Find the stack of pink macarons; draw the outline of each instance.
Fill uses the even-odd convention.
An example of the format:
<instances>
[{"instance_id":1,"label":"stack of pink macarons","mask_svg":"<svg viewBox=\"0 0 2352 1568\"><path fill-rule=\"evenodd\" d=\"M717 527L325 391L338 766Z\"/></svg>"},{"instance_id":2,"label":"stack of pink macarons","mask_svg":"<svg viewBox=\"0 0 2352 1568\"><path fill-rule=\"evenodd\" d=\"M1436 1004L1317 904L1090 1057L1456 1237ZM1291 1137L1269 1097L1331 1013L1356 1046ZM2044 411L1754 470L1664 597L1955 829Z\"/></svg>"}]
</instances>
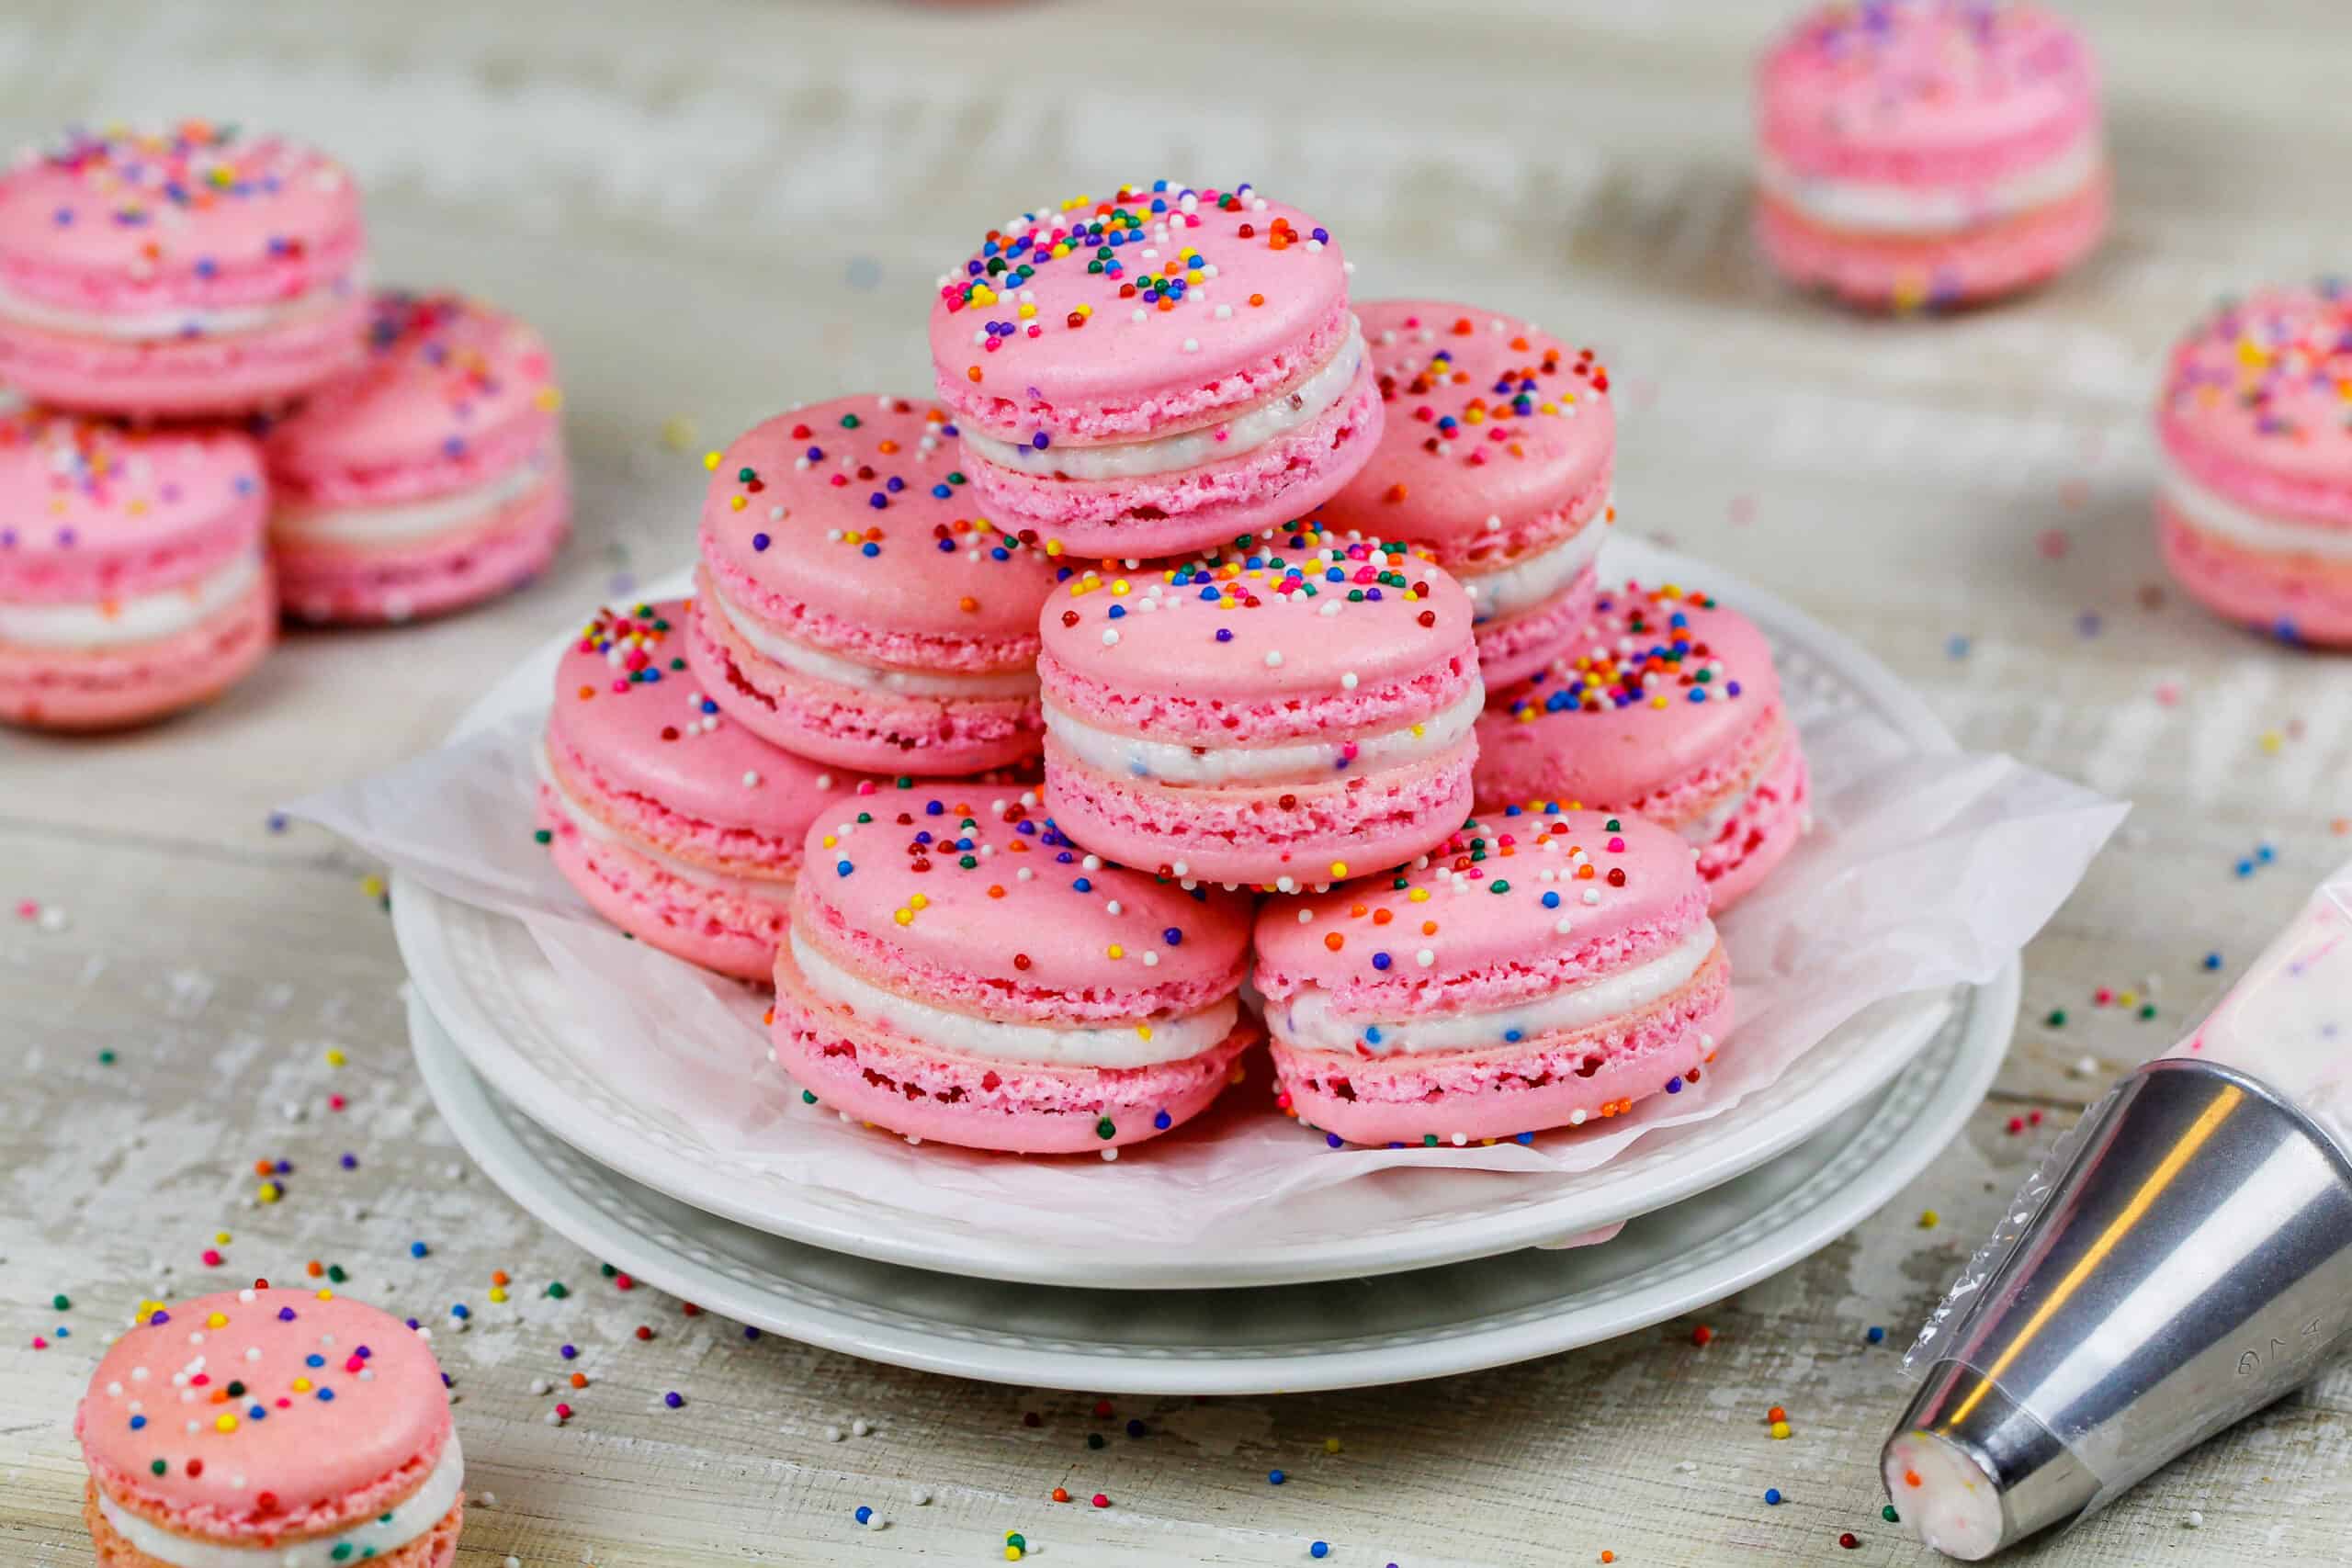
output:
<instances>
[{"instance_id":1,"label":"stack of pink macarons","mask_svg":"<svg viewBox=\"0 0 2352 1568\"><path fill-rule=\"evenodd\" d=\"M0 382L35 405L0 437L0 495L11 542L0 547L0 719L40 727L94 728L137 723L194 705L254 667L273 641L279 603L309 620L376 623L454 608L502 592L542 567L565 532L568 503L548 351L520 322L456 297L370 292L359 194L348 172L323 153L287 140L194 120L154 131L72 132L0 172Z\"/></svg>"},{"instance_id":2,"label":"stack of pink macarons","mask_svg":"<svg viewBox=\"0 0 2352 1568\"><path fill-rule=\"evenodd\" d=\"M1702 592L1607 584L1595 559L1614 513L1611 378L1595 354L1498 311L1442 300L1354 303L1340 243L1308 214L1255 193L1161 182L1024 214L988 231L939 284L929 322L938 400L858 394L790 410L708 454L694 596L599 612L561 660L544 750L538 837L596 911L649 943L729 976L775 979L774 1054L810 1100L910 1139L1025 1153L1116 1152L1197 1116L1269 1030L1282 1103L1333 1143L1455 1144L1581 1125L1699 1081L1729 1023L1727 963L1711 920L1784 858L1805 827L1806 768L1760 633ZM1253 963L1265 1023L1240 998Z\"/></svg>"}]
</instances>

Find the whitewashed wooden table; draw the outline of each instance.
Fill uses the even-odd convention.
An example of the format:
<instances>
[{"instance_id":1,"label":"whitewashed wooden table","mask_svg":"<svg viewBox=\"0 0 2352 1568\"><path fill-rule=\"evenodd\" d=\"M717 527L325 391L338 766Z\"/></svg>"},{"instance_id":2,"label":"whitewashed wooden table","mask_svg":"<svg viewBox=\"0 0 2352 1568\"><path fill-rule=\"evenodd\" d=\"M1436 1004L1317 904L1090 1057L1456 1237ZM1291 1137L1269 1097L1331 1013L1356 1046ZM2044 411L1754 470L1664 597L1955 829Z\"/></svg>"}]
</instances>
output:
<instances>
[{"instance_id":1,"label":"whitewashed wooden table","mask_svg":"<svg viewBox=\"0 0 2352 1568\"><path fill-rule=\"evenodd\" d=\"M338 1264L364 1297L433 1318L467 1300L476 1328L441 1338L478 1490L461 1558L468 1565L998 1559L1010 1529L1051 1563L1298 1563L1320 1538L1338 1564L1923 1562L1880 1516L1873 1452L1902 1396L1895 1348L1985 1228L2040 1142L2113 1069L2174 1039L2219 986L2204 955L2239 964L2352 843L2348 667L2212 626L2162 586L2147 521L2147 402L2166 339L2220 291L2345 263L2340 171L2352 164L2338 6L2108 0L2082 10L2109 64L2120 226L2096 265L2017 307L1948 321L1856 322L1782 293L1745 244L1745 73L1779 3L1357 0L1327 16L1240 0L1009 6L106 5L17 0L0 16L0 129L21 140L69 120L199 112L285 127L336 148L367 179L383 277L466 286L542 321L563 357L582 477L582 536L555 574L511 604L378 636L294 635L257 679L189 721L105 742L0 741L0 1566L86 1562L70 1414L97 1346L137 1301ZM316 834L270 830L273 804L426 746L490 675L605 595L688 554L703 446L794 400L925 385L921 319L933 278L983 226L1042 198L1161 175L1279 191L1341 233L1364 297L1430 290L1515 310L1604 350L1623 394L1623 525L1721 560L1849 632L1906 676L1971 747L2007 750L2140 803L2132 822L2029 956L2025 1015L1998 1089L1944 1161L1849 1238L1696 1318L1526 1367L1390 1390L1206 1402L1091 1400L896 1372L768 1338L614 1284L467 1168L406 1058L396 954L363 865ZM2337 1377L2217 1441L2027 1560L2058 1565L2352 1560L2352 1382ZM570 1341L594 1380L560 1430L530 1388ZM254 1160L294 1162L285 1200L255 1206ZM2154 995L2154 1021L2092 1001L2098 987ZM1053 1486L1113 1496L1111 1510L1050 1505ZM2232 865L2267 841L2277 861L2242 880ZM1771 1441L1762 1414L1779 1403L1796 1430Z\"/></svg>"}]
</instances>

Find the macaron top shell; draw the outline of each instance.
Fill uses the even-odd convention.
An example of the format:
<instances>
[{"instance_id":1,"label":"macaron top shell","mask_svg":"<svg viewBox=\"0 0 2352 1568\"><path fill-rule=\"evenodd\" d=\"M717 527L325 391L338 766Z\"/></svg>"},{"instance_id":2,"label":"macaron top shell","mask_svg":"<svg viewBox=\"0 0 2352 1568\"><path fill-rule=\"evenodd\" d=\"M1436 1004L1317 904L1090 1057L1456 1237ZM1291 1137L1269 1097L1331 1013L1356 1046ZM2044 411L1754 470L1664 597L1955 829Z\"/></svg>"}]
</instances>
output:
<instances>
[{"instance_id":1,"label":"macaron top shell","mask_svg":"<svg viewBox=\"0 0 2352 1568\"><path fill-rule=\"evenodd\" d=\"M35 411L0 415L0 584L21 585L32 595L103 591L122 573L153 573L158 555L184 556L192 572L258 540L266 502L259 448L242 433L215 427L173 426L138 433L113 422Z\"/></svg>"},{"instance_id":2,"label":"macaron top shell","mask_svg":"<svg viewBox=\"0 0 2352 1568\"><path fill-rule=\"evenodd\" d=\"M197 1532L296 1529L338 1522L337 1506L413 1465L420 1481L453 1429L440 1370L421 1335L373 1306L341 1297L292 1290L256 1289L217 1293L153 1312L115 1341L99 1363L77 1411L74 1429L99 1479L133 1503Z\"/></svg>"},{"instance_id":3,"label":"macaron top shell","mask_svg":"<svg viewBox=\"0 0 2352 1568\"><path fill-rule=\"evenodd\" d=\"M1632 816L1571 809L1555 814L1470 821L1447 845L1391 874L1369 876L1310 897L1264 904L1255 931L1258 985L1276 1001L1310 984L1330 992L1342 1011L1409 1011L1446 1005L1448 987L1472 977L1486 979L1498 966L1536 971L1579 954L1615 954L1626 936L1668 928L1676 937L1705 917L1706 895L1688 845L1677 834Z\"/></svg>"},{"instance_id":4,"label":"macaron top shell","mask_svg":"<svg viewBox=\"0 0 2352 1568\"><path fill-rule=\"evenodd\" d=\"M757 424L717 454L702 514L702 547L715 563L785 601L875 630L990 640L1030 637L1057 569L1037 539L1003 535L977 514L947 411L913 400L860 395L809 405Z\"/></svg>"},{"instance_id":5,"label":"macaron top shell","mask_svg":"<svg viewBox=\"0 0 2352 1568\"><path fill-rule=\"evenodd\" d=\"M921 781L854 802L854 809L824 814L809 835L796 897L796 927L808 907L825 927L858 933L906 963L1028 998L1057 992L1083 1003L1091 993L1163 993L1172 996L1222 995L1239 983L1253 906L1247 897L1166 879L1100 860L1064 840L1048 820L1021 804L1019 788L967 781Z\"/></svg>"},{"instance_id":6,"label":"macaron top shell","mask_svg":"<svg viewBox=\"0 0 2352 1568\"><path fill-rule=\"evenodd\" d=\"M1080 197L1044 211L1021 214L982 235L972 253L942 281L930 320L930 344L944 396L985 432L1012 441L1071 436L1067 410L1135 404L1141 415L1162 395L1256 370L1331 321L1348 298L1344 257L1327 229L1296 209L1261 197L1247 185L1221 192L1158 180L1099 201ZM1131 439L1149 433L1145 422L1093 438Z\"/></svg>"},{"instance_id":7,"label":"macaron top shell","mask_svg":"<svg viewBox=\"0 0 2352 1568\"><path fill-rule=\"evenodd\" d=\"M1779 701L1780 689L1769 642L1753 623L1702 593L1665 586L1647 591L1630 584L1601 594L1578 652L1564 656L1478 720L1480 745L1513 745L1512 731L1533 730L1544 748L1558 802L1609 807L1627 807L1722 754Z\"/></svg>"},{"instance_id":8,"label":"macaron top shell","mask_svg":"<svg viewBox=\"0 0 2352 1568\"><path fill-rule=\"evenodd\" d=\"M1892 177L1905 172L1900 161L1958 154L1998 160L2006 150L2024 155L2056 150L2090 128L2097 118L2097 67L2083 35L2065 18L2033 6L1971 0L1867 0L1862 4L1834 4L1812 14L1783 37L1762 63L1760 135L1769 150L1800 168L1825 173L1864 173L1838 166L1851 153L1889 160L1866 172Z\"/></svg>"},{"instance_id":9,"label":"macaron top shell","mask_svg":"<svg viewBox=\"0 0 2352 1568\"><path fill-rule=\"evenodd\" d=\"M458 478L469 468L526 455L544 439L560 404L550 355L537 331L513 317L455 294L383 290L371 297L366 361L348 376L311 395L298 410L268 430L266 443L270 472L281 491L334 500L338 489L361 488L371 501L387 500L386 471L413 467L447 468Z\"/></svg>"},{"instance_id":10,"label":"macaron top shell","mask_svg":"<svg viewBox=\"0 0 2352 1568\"><path fill-rule=\"evenodd\" d=\"M2159 404L2159 421L2166 445L2178 456L2216 457L2292 477L2352 483L2352 423L2347 423L2345 388L2352 387L2352 291L2330 282L2308 288L2266 288L2221 307L2176 347Z\"/></svg>"},{"instance_id":11,"label":"macaron top shell","mask_svg":"<svg viewBox=\"0 0 2352 1568\"><path fill-rule=\"evenodd\" d=\"M1513 318L1460 304L1429 300L1379 300L1356 307L1387 413L1381 443L1368 464L1320 513L1331 525L1430 545L1442 561L1459 562L1480 542L1584 496L1608 477L1614 450L1615 419L1608 376L1589 348L1576 350Z\"/></svg>"},{"instance_id":12,"label":"macaron top shell","mask_svg":"<svg viewBox=\"0 0 2352 1568\"><path fill-rule=\"evenodd\" d=\"M1088 572L1047 603L1042 625L1046 653L1074 674L1127 690L1158 692L1210 701L1325 696L1413 677L1452 659L1476 659L1470 600L1454 578L1401 544L1341 536L1306 525L1279 536L1253 536L1173 568L1106 577Z\"/></svg>"},{"instance_id":13,"label":"macaron top shell","mask_svg":"<svg viewBox=\"0 0 2352 1568\"><path fill-rule=\"evenodd\" d=\"M673 600L598 611L560 660L548 725L555 740L574 750L611 787L645 796L684 817L781 840L796 848L819 815L849 799L867 776L808 761L773 746L719 712L683 664L688 602Z\"/></svg>"},{"instance_id":14,"label":"macaron top shell","mask_svg":"<svg viewBox=\"0 0 2352 1568\"><path fill-rule=\"evenodd\" d=\"M232 128L191 120L164 132L74 132L24 154L0 180L0 287L54 308L82 311L267 304L293 298L350 272L364 243L356 185L339 164L311 148L275 136L248 136Z\"/></svg>"}]
</instances>

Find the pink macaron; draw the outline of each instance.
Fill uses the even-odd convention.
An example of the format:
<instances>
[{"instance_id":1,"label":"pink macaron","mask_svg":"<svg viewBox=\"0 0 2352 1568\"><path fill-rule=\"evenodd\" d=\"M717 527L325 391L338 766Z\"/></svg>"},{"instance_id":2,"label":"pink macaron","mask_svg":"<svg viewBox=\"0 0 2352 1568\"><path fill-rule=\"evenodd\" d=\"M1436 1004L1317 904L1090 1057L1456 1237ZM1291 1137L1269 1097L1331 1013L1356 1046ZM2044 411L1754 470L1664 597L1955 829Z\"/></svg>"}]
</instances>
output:
<instances>
[{"instance_id":1,"label":"pink macaron","mask_svg":"<svg viewBox=\"0 0 2352 1568\"><path fill-rule=\"evenodd\" d=\"M1236 1059L1261 1032L1237 996L1246 969L1251 906L1248 898L1102 863L1033 813L1035 795L971 781L922 781L886 787L811 829L786 941L776 960L775 1059L818 1102L910 1138L1022 1153L1115 1152L1195 1116L1237 1076Z\"/></svg>"},{"instance_id":2,"label":"pink macaron","mask_svg":"<svg viewBox=\"0 0 2352 1568\"><path fill-rule=\"evenodd\" d=\"M254 1287L147 1309L101 1358L74 1422L89 1472L84 1512L102 1568L218 1568L239 1562L281 1568L447 1568L454 1562L464 1514L464 1461L441 1373L423 1332L374 1307L328 1292Z\"/></svg>"},{"instance_id":3,"label":"pink macaron","mask_svg":"<svg viewBox=\"0 0 2352 1568\"><path fill-rule=\"evenodd\" d=\"M2109 224L2109 193L2096 64L2085 38L2069 21L2034 6L1973 0L1871 0L1830 6L1798 23L1762 62L1758 90L1758 235L1768 257L1792 279L1872 310L1975 303L2032 287L2074 265L2094 249Z\"/></svg>"},{"instance_id":4,"label":"pink macaron","mask_svg":"<svg viewBox=\"0 0 2352 1568\"><path fill-rule=\"evenodd\" d=\"M158 133L76 131L21 157L0 179L0 380L50 404L99 412L166 416L229 414L272 406L315 387L356 362L361 351L365 243L358 194L347 172L322 153L291 141L195 120Z\"/></svg>"},{"instance_id":5,"label":"pink macaron","mask_svg":"<svg viewBox=\"0 0 2352 1568\"><path fill-rule=\"evenodd\" d=\"M794 755L762 740L706 696L683 657L690 605L675 600L599 611L560 661L541 761L537 838L549 846L556 867L605 919L656 948L722 974L765 983L786 928L791 893L810 825L873 782Z\"/></svg>"},{"instance_id":6,"label":"pink macaron","mask_svg":"<svg viewBox=\"0 0 2352 1568\"><path fill-rule=\"evenodd\" d=\"M568 531L570 491L558 415L560 400L548 348L536 332L513 317L458 296L386 291L373 296L365 364L322 389L267 432L265 443L274 500L271 530L284 604L296 617L317 622L377 623L448 611L497 595L532 578L545 567Z\"/></svg>"},{"instance_id":7,"label":"pink macaron","mask_svg":"<svg viewBox=\"0 0 2352 1568\"><path fill-rule=\"evenodd\" d=\"M2156 508L2165 560L2184 589L2223 615L2296 643L2352 647L2352 424L2346 422L2346 389L2352 386L2352 293L2332 281L2307 289L2270 288L2225 304L2198 326L2175 350L2156 412L2164 464Z\"/></svg>"},{"instance_id":8,"label":"pink macaron","mask_svg":"<svg viewBox=\"0 0 2352 1568\"><path fill-rule=\"evenodd\" d=\"M1178 555L1311 513L1371 458L1384 416L1348 297L1347 265L1327 231L1303 213L1257 196L1248 185L1222 193L1162 181L1100 202L1080 197L989 231L958 271L942 279L929 334L941 399L956 413L967 466L991 515L1009 530L1033 530L1081 554L1131 558Z\"/></svg>"},{"instance_id":9,"label":"pink macaron","mask_svg":"<svg viewBox=\"0 0 2352 1568\"><path fill-rule=\"evenodd\" d=\"M827 763L885 773L970 773L1034 761L1043 738L1035 671L1037 615L1057 571L1035 533L1012 533L979 516L946 411L910 400L865 395L808 406L763 423L707 459L713 471L700 523L701 566L688 654L706 690L746 728L783 747Z\"/></svg>"},{"instance_id":10,"label":"pink macaron","mask_svg":"<svg viewBox=\"0 0 2352 1568\"><path fill-rule=\"evenodd\" d=\"M1709 896L1679 837L1635 817L1573 810L1502 825L1473 821L1440 851L1396 873L1301 900L1266 902L1257 920L1254 982L1264 997L1278 1082L1287 1110L1336 1143L1451 1145L1510 1137L1614 1116L1652 1094L1675 1094L1700 1079L1732 1021L1728 961L1709 917Z\"/></svg>"},{"instance_id":11,"label":"pink macaron","mask_svg":"<svg viewBox=\"0 0 2352 1568\"><path fill-rule=\"evenodd\" d=\"M1484 700L1469 596L1445 571L1399 545L1337 536L1304 525L1167 569L1081 575L1046 605L1040 671L1046 708L1046 797L1061 831L1100 855L1172 874L1295 892L1403 861L1443 842L1469 812L1475 726Z\"/></svg>"},{"instance_id":12,"label":"pink macaron","mask_svg":"<svg viewBox=\"0 0 2352 1568\"><path fill-rule=\"evenodd\" d=\"M1701 592L1630 584L1601 594L1578 650L1501 695L1477 726L1476 795L1481 814L1514 831L1521 815L1566 807L1635 812L1681 835L1721 913L1755 887L1789 852L1809 826L1807 768L1797 732L1783 705L1770 647L1755 625Z\"/></svg>"},{"instance_id":13,"label":"pink macaron","mask_svg":"<svg viewBox=\"0 0 2352 1568\"><path fill-rule=\"evenodd\" d=\"M1467 306L1430 300L1383 300L1358 308L1386 416L1374 459L1322 510L1319 519L1332 528L1426 545L1472 597L1481 671L1491 691L1532 674L1567 647L1586 623L1597 589L1595 560L1614 512L1611 489L1615 421L1607 372L1589 348L1575 350L1520 321Z\"/></svg>"},{"instance_id":14,"label":"pink macaron","mask_svg":"<svg viewBox=\"0 0 2352 1568\"><path fill-rule=\"evenodd\" d=\"M0 416L0 720L54 729L100 729L143 722L203 703L253 670L274 642L277 606L264 541L266 493L258 447L242 433L217 429L127 430L109 422L39 412Z\"/></svg>"}]
</instances>

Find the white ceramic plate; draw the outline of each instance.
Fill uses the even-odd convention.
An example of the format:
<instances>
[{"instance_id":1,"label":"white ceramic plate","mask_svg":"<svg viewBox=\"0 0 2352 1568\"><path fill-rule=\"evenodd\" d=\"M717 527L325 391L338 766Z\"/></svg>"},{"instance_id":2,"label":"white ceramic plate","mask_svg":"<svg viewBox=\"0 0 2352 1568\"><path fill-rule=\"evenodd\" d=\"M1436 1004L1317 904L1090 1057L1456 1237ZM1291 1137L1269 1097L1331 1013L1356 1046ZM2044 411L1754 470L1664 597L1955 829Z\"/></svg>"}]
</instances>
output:
<instances>
[{"instance_id":1,"label":"white ceramic plate","mask_svg":"<svg viewBox=\"0 0 2352 1568\"><path fill-rule=\"evenodd\" d=\"M1534 1249L1369 1280L1141 1293L961 1278L809 1246L737 1224L650 1190L589 1160L496 1095L412 989L409 1024L423 1077L449 1126L488 1175L526 1210L593 1255L657 1287L742 1323L871 1360L1001 1382L1111 1393L1227 1395L1385 1384L1504 1365L1593 1343L1699 1308L1809 1256L1890 1199L1949 1144L1986 1091L2003 1056L2003 1035L1951 1020L1893 1086L1833 1117L1801 1145L1698 1196L1636 1218L1607 1244L1558 1252Z\"/></svg>"},{"instance_id":2,"label":"white ceramic plate","mask_svg":"<svg viewBox=\"0 0 2352 1568\"><path fill-rule=\"evenodd\" d=\"M2014 963L1990 986L1893 998L1863 1012L1811 1051L1802 1066L1724 1116L1652 1134L1599 1169L1539 1184L1439 1169L1383 1172L1376 1221L1369 1224L1363 1182L1347 1182L1284 1201L1247 1237L1222 1235L1195 1247L1131 1245L1097 1234L1058 1247L870 1195L799 1182L677 1133L636 1104L628 1083L605 1081L570 1049L561 1026L565 989L522 923L399 880L392 906L395 933L413 981L435 1016L492 1087L558 1136L619 1174L707 1212L779 1236L896 1264L1011 1281L1132 1289L1211 1288L1333 1280L1440 1265L1561 1241L1675 1203L1740 1175L1806 1140L1892 1081L1940 1027L1955 1026L1975 1049L1999 1050L2014 1023L2018 981ZM1861 708L1921 751L1952 750L1951 739L1897 679L1851 644L1770 596L1639 540L1611 540L1611 570L1655 581L1703 573L1743 604L1772 638L1785 686L1828 708ZM494 685L457 727L460 736L542 708L565 638L555 638ZM651 599L689 591L684 573L643 591Z\"/></svg>"}]
</instances>

